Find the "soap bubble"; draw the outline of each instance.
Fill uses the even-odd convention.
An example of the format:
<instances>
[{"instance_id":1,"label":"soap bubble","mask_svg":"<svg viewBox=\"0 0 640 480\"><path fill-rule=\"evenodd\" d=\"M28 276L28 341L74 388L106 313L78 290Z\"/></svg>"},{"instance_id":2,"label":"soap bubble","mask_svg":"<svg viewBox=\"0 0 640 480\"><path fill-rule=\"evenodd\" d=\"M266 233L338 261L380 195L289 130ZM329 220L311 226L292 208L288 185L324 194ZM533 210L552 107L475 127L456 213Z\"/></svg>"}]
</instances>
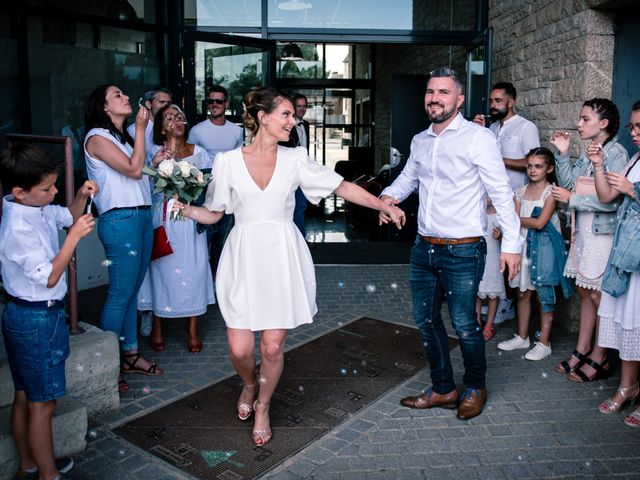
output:
<instances>
[{"instance_id":1,"label":"soap bubble","mask_svg":"<svg viewBox=\"0 0 640 480\"><path fill-rule=\"evenodd\" d=\"M124 342L125 341L125 337L124 336L120 336L119 339L120 342Z\"/></svg>"},{"instance_id":2,"label":"soap bubble","mask_svg":"<svg viewBox=\"0 0 640 480\"><path fill-rule=\"evenodd\" d=\"M536 331L535 334L535 338L538 339L540 338L542 334L541 335L541 331Z\"/></svg>"},{"instance_id":3,"label":"soap bubble","mask_svg":"<svg viewBox=\"0 0 640 480\"><path fill-rule=\"evenodd\" d=\"M548 377L548 374L545 372L542 372L541 376L544 380L545 379Z\"/></svg>"},{"instance_id":4,"label":"soap bubble","mask_svg":"<svg viewBox=\"0 0 640 480\"><path fill-rule=\"evenodd\" d=\"M342 367L341 369L340 367L339 374L342 376L347 376L348 374L348 369L344 367Z\"/></svg>"},{"instance_id":5,"label":"soap bubble","mask_svg":"<svg viewBox=\"0 0 640 480\"><path fill-rule=\"evenodd\" d=\"M337 287L341 289L343 289L345 287L345 283L343 281L339 281L337 284Z\"/></svg>"},{"instance_id":6,"label":"soap bubble","mask_svg":"<svg viewBox=\"0 0 640 480\"><path fill-rule=\"evenodd\" d=\"M98 432L94 429L90 429L88 433L89 437L93 439L97 438L98 434Z\"/></svg>"},{"instance_id":7,"label":"soap bubble","mask_svg":"<svg viewBox=\"0 0 640 480\"><path fill-rule=\"evenodd\" d=\"M182 269L178 267L178 268L175 269L175 273L178 275L180 275L182 273Z\"/></svg>"},{"instance_id":8,"label":"soap bubble","mask_svg":"<svg viewBox=\"0 0 640 480\"><path fill-rule=\"evenodd\" d=\"M299 385L298 387L298 391L300 392L304 392L304 387L303 385Z\"/></svg>"},{"instance_id":9,"label":"soap bubble","mask_svg":"<svg viewBox=\"0 0 640 480\"><path fill-rule=\"evenodd\" d=\"M131 249L128 253L129 256L133 257L137 256L138 253L137 250Z\"/></svg>"},{"instance_id":10,"label":"soap bubble","mask_svg":"<svg viewBox=\"0 0 640 480\"><path fill-rule=\"evenodd\" d=\"M370 285L367 285L366 289L369 294L371 294L375 293L376 289L376 286L372 284L368 284Z\"/></svg>"},{"instance_id":11,"label":"soap bubble","mask_svg":"<svg viewBox=\"0 0 640 480\"><path fill-rule=\"evenodd\" d=\"M102 266L107 267L109 267L114 262L110 261L112 260L106 259L101 262Z\"/></svg>"},{"instance_id":12,"label":"soap bubble","mask_svg":"<svg viewBox=\"0 0 640 480\"><path fill-rule=\"evenodd\" d=\"M390 284L390 288L393 290L396 290L398 288L398 284L394 282Z\"/></svg>"},{"instance_id":13,"label":"soap bubble","mask_svg":"<svg viewBox=\"0 0 640 480\"><path fill-rule=\"evenodd\" d=\"M118 453L120 456L124 456L126 453L124 449L120 449L119 451L118 449Z\"/></svg>"},{"instance_id":14,"label":"soap bubble","mask_svg":"<svg viewBox=\"0 0 640 480\"><path fill-rule=\"evenodd\" d=\"M76 370L79 372L83 372L84 370L84 366L79 364L76 366Z\"/></svg>"},{"instance_id":15,"label":"soap bubble","mask_svg":"<svg viewBox=\"0 0 640 480\"><path fill-rule=\"evenodd\" d=\"M173 309L169 306L166 306L164 309L165 312L171 312L172 310Z\"/></svg>"},{"instance_id":16,"label":"soap bubble","mask_svg":"<svg viewBox=\"0 0 640 480\"><path fill-rule=\"evenodd\" d=\"M145 385L142 389L143 394L147 395L147 393L148 395L151 391L150 387L146 386Z\"/></svg>"}]
</instances>

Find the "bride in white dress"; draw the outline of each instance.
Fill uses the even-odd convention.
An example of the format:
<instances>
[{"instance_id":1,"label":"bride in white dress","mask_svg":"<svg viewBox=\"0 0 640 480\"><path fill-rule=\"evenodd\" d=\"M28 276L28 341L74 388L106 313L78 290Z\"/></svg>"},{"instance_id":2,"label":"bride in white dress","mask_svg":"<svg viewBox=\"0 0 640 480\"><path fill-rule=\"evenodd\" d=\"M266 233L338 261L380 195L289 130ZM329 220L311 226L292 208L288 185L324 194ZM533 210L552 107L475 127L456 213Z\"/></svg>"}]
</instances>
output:
<instances>
[{"instance_id":1,"label":"bride in white dress","mask_svg":"<svg viewBox=\"0 0 640 480\"><path fill-rule=\"evenodd\" d=\"M282 372L287 330L312 321L317 309L315 299L316 282L312 259L306 243L293 221L294 193L299 186L309 201L315 204L333 192L351 202L384 212L384 223L391 221L399 228L404 224L404 213L396 207L387 205L355 184L345 181L334 171L310 161L304 148L291 149L277 145L279 141L287 141L291 130L295 126L293 105L285 94L274 88L259 88L245 95L245 125L253 133L250 145L218 155L214 161L213 176L203 208L177 204L185 216L202 223L216 223L225 212L235 214L235 224L224 247L216 274L216 286L219 306L226 323L231 361L245 384L237 404L237 415L243 421L255 413L252 439L256 445L265 445L272 437L269 419L269 404ZM261 364L256 378L256 363L254 353L254 331L261 331L260 346Z\"/></svg>"}]
</instances>

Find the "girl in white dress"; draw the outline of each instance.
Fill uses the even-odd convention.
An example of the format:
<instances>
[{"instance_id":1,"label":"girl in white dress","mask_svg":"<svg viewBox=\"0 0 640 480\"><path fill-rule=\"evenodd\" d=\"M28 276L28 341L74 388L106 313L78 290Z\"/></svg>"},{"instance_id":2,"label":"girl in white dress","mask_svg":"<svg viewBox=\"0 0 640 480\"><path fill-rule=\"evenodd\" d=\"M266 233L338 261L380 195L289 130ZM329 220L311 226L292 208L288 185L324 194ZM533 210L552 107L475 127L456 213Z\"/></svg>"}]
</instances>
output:
<instances>
[{"instance_id":1,"label":"girl in white dress","mask_svg":"<svg viewBox=\"0 0 640 480\"><path fill-rule=\"evenodd\" d=\"M627 402L632 403L640 394L640 388L638 382L640 371L640 292L640 267L637 253L640 249L639 206L640 182L640 152L636 153L622 173L605 173L603 167L603 154L599 145L592 143L587 150L587 155L594 165L596 188L600 201L610 202L618 198L624 198L619 213L619 223L617 227L612 251L604 277L602 299L598 312L600 319L598 344L602 348L613 348L618 350L621 361L621 377L619 387L614 395L599 405L600 412L607 414L619 412ZM634 145L640 148L640 102L636 102L632 107L631 120L627 127L631 133ZM640 407L624 418L624 424L634 428L640 428ZM633 267L626 265L622 271L615 267L621 258L627 263L633 263ZM623 281L621 285L617 282L618 278Z\"/></svg>"},{"instance_id":2,"label":"girl in white dress","mask_svg":"<svg viewBox=\"0 0 640 480\"><path fill-rule=\"evenodd\" d=\"M504 280L504 276L500 271L500 262L501 240L500 242L501 233L496 215L496 211L489 198L487 200L487 230L489 233L484 237L487 245L487 250L484 273L478 288L476 307L478 321L481 325L481 314L482 302L486 299L488 305L487 312L487 321L483 328L482 334L485 341L489 341L493 337L494 331L493 325L497 312L499 299L506 299Z\"/></svg>"},{"instance_id":3,"label":"girl in white dress","mask_svg":"<svg viewBox=\"0 0 640 480\"><path fill-rule=\"evenodd\" d=\"M279 141L287 142L291 129L295 126L293 105L285 94L274 88L258 88L245 95L245 125L253 133L250 145L218 155L214 161L213 180L208 189L204 207L177 204L185 216L204 224L216 223L225 212L235 214L235 224L224 247L216 274L218 302L226 323L231 361L245 384L237 404L237 416L244 421L255 411L252 439L256 445L265 445L272 437L269 419L269 405L282 371L287 330L311 321L317 310L315 299L315 275L311 256L305 241L293 222L294 194L299 186L309 201L315 204L333 192L354 203L384 212L383 223L391 221L399 228L404 224L404 213L396 207L387 205L358 186L344 180L332 170L310 161L304 148L291 149L277 145ZM257 379L254 352L254 331L261 331L260 345L261 363Z\"/></svg>"},{"instance_id":4,"label":"girl in white dress","mask_svg":"<svg viewBox=\"0 0 640 480\"><path fill-rule=\"evenodd\" d=\"M556 155L558 186L554 188L552 193L556 201L568 204L569 209L575 211L576 224L573 228L577 231L572 253L567 258L564 275L575 279L580 301L580 324L576 347L570 357L555 367L556 372L567 375L568 379L577 382L595 381L608 375L610 366L606 360L605 349L597 346L597 311L600 301L601 280L613 239L618 203L614 202L606 204L599 201L597 195L586 195L574 193L577 178L581 176L594 177L593 168L584 153L572 164L569 154L571 138L567 131L556 131L549 140L560 152ZM604 168L611 172L620 172L628 162L627 150L618 143L616 135L620 124L618 108L608 99L595 98L584 102L576 125L580 139L595 142L603 147L605 153Z\"/></svg>"},{"instance_id":5,"label":"girl in white dress","mask_svg":"<svg viewBox=\"0 0 640 480\"><path fill-rule=\"evenodd\" d=\"M173 253L169 255L152 261L139 295L138 310L152 310L154 314L153 326L150 339L151 348L161 352L165 347L162 331L162 318L188 318L187 339L187 348L192 354L202 351L202 343L197 332L197 318L206 312L208 304L215 304L214 285L208 258L206 234L197 234L195 222L187 219L183 221L164 221L165 202L162 193L156 193L153 199L153 224L154 228L164 224ZM154 146L150 151L153 156L152 165L156 166L168 158L187 161L200 170L211 168L211 161L207 151L197 145L186 143L187 134L185 119L181 109L175 105L166 105L157 112L153 132Z\"/></svg>"},{"instance_id":6,"label":"girl in white dress","mask_svg":"<svg viewBox=\"0 0 640 480\"><path fill-rule=\"evenodd\" d=\"M555 179L555 164L552 152L545 147L532 149L525 158L529 183L518 188L515 193L516 209L519 213L521 224L520 235L526 238L529 229L543 230L549 221L560 233L560 224L556 211L556 202L551 193ZM532 262L525 241L521 256L521 270L510 282L510 287L519 290L517 306L518 332L511 340L500 342L497 347L502 350L511 350L521 348L528 348L530 344L528 335L531 312L531 302L536 288L530 276ZM541 360L551 354L550 337L553 315L553 309L541 308L541 324L540 337L531 350L524 355L526 360ZM538 257L555 256L553 251L537 252ZM539 207L543 210L538 217L530 217L535 207Z\"/></svg>"}]
</instances>

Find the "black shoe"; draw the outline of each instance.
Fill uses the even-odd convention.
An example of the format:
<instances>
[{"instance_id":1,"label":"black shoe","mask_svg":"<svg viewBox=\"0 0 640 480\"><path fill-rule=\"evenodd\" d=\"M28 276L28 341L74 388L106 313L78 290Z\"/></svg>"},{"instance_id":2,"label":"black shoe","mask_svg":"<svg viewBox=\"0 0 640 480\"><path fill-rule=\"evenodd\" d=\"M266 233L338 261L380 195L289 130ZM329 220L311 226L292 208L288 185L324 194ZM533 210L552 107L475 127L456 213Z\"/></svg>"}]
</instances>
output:
<instances>
[{"instance_id":1,"label":"black shoe","mask_svg":"<svg viewBox=\"0 0 640 480\"><path fill-rule=\"evenodd\" d=\"M73 468L74 462L72 458L66 457L62 457L55 460L56 469L63 475L68 472ZM39 474L38 470L31 472L27 472L19 468L15 478L18 480L39 480ZM60 478L65 478L64 476Z\"/></svg>"}]
</instances>

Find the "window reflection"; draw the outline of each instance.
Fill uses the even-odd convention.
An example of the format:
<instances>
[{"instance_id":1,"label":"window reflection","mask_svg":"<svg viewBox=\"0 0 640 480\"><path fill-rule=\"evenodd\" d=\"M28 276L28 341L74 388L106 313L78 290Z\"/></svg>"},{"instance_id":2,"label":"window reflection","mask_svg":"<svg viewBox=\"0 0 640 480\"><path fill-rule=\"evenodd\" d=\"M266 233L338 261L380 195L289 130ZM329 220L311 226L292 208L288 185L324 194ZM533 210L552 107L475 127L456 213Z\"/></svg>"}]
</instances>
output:
<instances>
[{"instance_id":1,"label":"window reflection","mask_svg":"<svg viewBox=\"0 0 640 480\"><path fill-rule=\"evenodd\" d=\"M19 83L18 76L17 49L17 41L10 36L10 15L0 15L0 50L3 61L2 68L2 74L0 74L0 90L3 94L0 98L0 150L3 150L7 146L5 136L8 133L16 133L20 131Z\"/></svg>"}]
</instances>

